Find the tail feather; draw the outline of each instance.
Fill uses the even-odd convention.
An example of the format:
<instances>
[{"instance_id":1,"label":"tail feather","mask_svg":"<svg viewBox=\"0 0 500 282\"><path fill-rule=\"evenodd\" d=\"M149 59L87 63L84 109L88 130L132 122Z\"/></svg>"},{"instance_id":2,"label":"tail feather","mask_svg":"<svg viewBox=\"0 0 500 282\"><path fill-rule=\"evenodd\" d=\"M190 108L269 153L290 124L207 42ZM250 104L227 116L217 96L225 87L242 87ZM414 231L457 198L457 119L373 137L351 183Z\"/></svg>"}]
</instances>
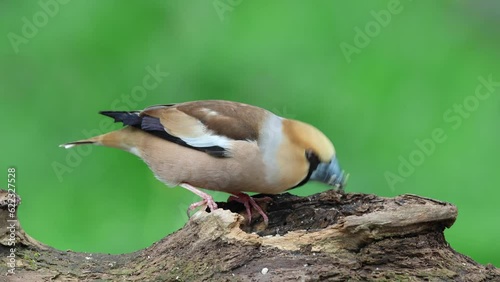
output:
<instances>
[{"instance_id":1,"label":"tail feather","mask_svg":"<svg viewBox=\"0 0 500 282\"><path fill-rule=\"evenodd\" d=\"M76 141L63 144L59 145L59 147L64 147L62 148L68 149L78 145L91 144L97 143L95 142L97 141L83 140L79 140L81 141Z\"/></svg>"},{"instance_id":2,"label":"tail feather","mask_svg":"<svg viewBox=\"0 0 500 282\"><path fill-rule=\"evenodd\" d=\"M59 145L66 149L68 149L77 146L91 144L117 148L125 150L129 150L130 148L135 146L135 142L137 142L137 138L140 138L141 135L136 134L141 131L136 128L127 126L121 129L96 136L86 139L71 142Z\"/></svg>"},{"instance_id":3,"label":"tail feather","mask_svg":"<svg viewBox=\"0 0 500 282\"><path fill-rule=\"evenodd\" d=\"M88 139L80 140L59 145L61 147L68 149L80 145L93 144L98 145L102 145L110 147L115 147L127 150L128 146L123 144L122 140L123 138L122 130L130 130L124 128L124 129L116 131L93 137ZM113 118L115 122L121 122L125 125L136 127L140 127L141 121L142 123L142 118L139 111L100 111L99 113L106 116Z\"/></svg>"}]
</instances>

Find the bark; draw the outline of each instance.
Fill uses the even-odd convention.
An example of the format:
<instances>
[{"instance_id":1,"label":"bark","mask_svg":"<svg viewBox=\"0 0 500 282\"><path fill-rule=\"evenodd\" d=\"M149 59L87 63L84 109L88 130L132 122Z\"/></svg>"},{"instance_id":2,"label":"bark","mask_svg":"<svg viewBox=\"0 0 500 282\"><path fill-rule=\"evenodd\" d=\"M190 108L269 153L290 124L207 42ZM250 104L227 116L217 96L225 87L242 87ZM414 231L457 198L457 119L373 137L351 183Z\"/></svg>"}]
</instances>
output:
<instances>
[{"instance_id":1,"label":"bark","mask_svg":"<svg viewBox=\"0 0 500 282\"><path fill-rule=\"evenodd\" d=\"M257 213L249 225L244 207L236 202L218 203L221 208L211 213L203 211L197 212L183 228L145 249L133 253L120 255L78 253L70 251L59 251L38 242L27 235L18 224L10 228L8 203L15 199L4 190L0 195L0 253L3 262L0 266L0 280L5 281L276 281L367 281L452 281L500 281L500 270L491 265L484 266L453 250L446 241L443 232L445 228L451 227L457 216L457 208L450 204L413 195L404 195L393 198L385 198L364 194L342 194L332 190L307 197L299 197L288 194L276 195L260 202L270 218L269 226L265 226ZM6 275L9 271L10 240L15 232L15 274Z\"/></svg>"}]
</instances>

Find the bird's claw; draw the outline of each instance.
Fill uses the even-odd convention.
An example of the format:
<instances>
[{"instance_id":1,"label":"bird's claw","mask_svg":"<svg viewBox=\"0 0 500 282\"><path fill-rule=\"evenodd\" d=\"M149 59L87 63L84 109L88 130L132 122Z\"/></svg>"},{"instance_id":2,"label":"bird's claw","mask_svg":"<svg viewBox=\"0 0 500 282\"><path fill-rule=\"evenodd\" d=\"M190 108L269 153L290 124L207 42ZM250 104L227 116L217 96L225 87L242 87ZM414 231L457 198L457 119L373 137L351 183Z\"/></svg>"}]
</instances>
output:
<instances>
[{"instance_id":1,"label":"bird's claw","mask_svg":"<svg viewBox=\"0 0 500 282\"><path fill-rule=\"evenodd\" d=\"M245 207L247 213L249 225L251 223L252 217L251 206L261 215L266 226L267 226L269 221L268 217L262 209L257 203L258 202L268 202L272 200L271 198L267 197L259 198L255 198L255 199L244 193L233 193L233 196L228 197L228 201L236 201L243 204Z\"/></svg>"}]
</instances>

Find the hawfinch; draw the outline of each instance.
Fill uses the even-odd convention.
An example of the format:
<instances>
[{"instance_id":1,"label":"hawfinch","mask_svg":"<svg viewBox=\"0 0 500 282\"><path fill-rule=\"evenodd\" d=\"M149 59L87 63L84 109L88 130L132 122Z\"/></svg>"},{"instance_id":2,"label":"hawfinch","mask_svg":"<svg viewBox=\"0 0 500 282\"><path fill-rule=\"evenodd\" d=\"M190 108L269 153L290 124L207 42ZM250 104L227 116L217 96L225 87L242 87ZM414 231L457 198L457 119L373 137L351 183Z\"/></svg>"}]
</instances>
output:
<instances>
[{"instance_id":1,"label":"hawfinch","mask_svg":"<svg viewBox=\"0 0 500 282\"><path fill-rule=\"evenodd\" d=\"M266 194L276 194L302 185L311 179L342 189L348 177L340 169L332 142L318 129L306 123L280 117L262 108L236 102L217 100L209 100L182 103L152 106L140 111L103 111L99 113L123 123L125 127L102 135L61 145L65 148L86 144L99 145L121 149L136 155L145 161L157 178L170 187L180 186L200 196L203 200L191 205L188 211L200 206L208 206L211 211L218 208L212 197L198 188L227 192L233 195L229 198L244 204L251 220L250 205L260 213L267 225L268 218L254 199L243 192L254 192Z\"/></svg>"}]
</instances>

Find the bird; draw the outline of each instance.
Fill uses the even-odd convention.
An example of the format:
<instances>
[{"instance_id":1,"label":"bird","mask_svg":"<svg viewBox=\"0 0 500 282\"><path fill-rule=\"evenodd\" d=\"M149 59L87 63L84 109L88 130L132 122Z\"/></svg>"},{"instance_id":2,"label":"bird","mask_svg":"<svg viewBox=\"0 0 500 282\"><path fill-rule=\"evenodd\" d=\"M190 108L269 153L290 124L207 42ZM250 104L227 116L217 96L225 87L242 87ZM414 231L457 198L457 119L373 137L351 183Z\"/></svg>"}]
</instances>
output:
<instances>
[{"instance_id":1,"label":"bird","mask_svg":"<svg viewBox=\"0 0 500 282\"><path fill-rule=\"evenodd\" d=\"M218 208L213 198L201 189L225 192L232 195L227 200L235 200L243 204L251 222L251 208L255 209L261 216L267 226L269 218L253 197L249 196L246 192L252 192L270 195L277 194L301 186L309 181L319 181L343 192L348 176L340 167L333 144L329 138L317 128L305 122L281 117L263 108L238 102L221 100L200 100L196 101L151 106L139 111L100 111L99 113L122 123L124 127L101 135L60 145L67 149L77 146L90 144L116 148L132 153L142 159L150 168L158 180L170 187L180 186L200 196L202 200L189 206L187 213L203 205L212 211Z\"/></svg>"}]
</instances>

